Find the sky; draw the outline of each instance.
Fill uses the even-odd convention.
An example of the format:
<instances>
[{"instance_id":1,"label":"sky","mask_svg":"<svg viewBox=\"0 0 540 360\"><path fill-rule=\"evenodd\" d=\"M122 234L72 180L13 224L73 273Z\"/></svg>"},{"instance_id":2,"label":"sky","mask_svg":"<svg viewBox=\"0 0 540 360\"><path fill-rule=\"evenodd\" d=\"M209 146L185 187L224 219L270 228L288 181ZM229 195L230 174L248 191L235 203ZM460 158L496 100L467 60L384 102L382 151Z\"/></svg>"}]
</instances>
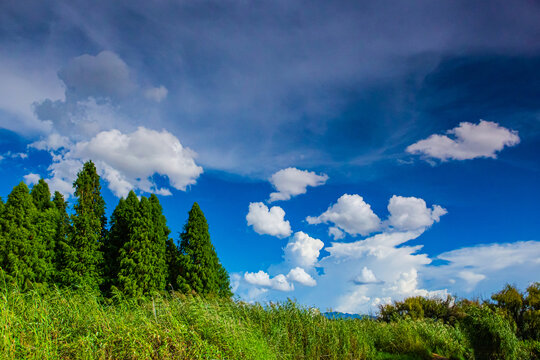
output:
<instances>
[{"instance_id":1,"label":"sky","mask_svg":"<svg viewBox=\"0 0 540 360\"><path fill-rule=\"evenodd\" d=\"M523 290L540 276L540 3L533 1L307 1L93 1L6 1L0 3L0 196L5 200L12 188L22 180L31 186L41 177L73 202L72 183L85 160L94 160L100 175L108 214L131 189L139 195L158 194L175 241L179 236L193 202L198 202L208 220L212 242L223 265L229 271L235 298L250 302L282 301L290 297L305 305L351 313L375 313L380 305L411 296L447 296L486 298L509 282Z\"/></svg>"}]
</instances>

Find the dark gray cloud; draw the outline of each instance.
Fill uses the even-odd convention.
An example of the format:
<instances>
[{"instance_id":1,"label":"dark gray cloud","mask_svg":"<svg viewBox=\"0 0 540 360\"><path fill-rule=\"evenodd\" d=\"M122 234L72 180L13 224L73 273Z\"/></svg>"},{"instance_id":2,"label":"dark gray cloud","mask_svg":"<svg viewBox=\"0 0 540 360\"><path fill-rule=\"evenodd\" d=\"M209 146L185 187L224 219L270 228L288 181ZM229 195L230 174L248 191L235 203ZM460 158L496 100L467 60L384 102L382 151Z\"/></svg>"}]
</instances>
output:
<instances>
[{"instance_id":1,"label":"dark gray cloud","mask_svg":"<svg viewBox=\"0 0 540 360\"><path fill-rule=\"evenodd\" d=\"M125 62L114 53L109 51L104 51L94 56L85 54L71 60L68 65L59 71L58 76L65 84L67 88L67 95L77 98L84 98L93 97L98 98L102 97L117 98L122 98L128 95L135 90L136 86L130 75L129 69Z\"/></svg>"},{"instance_id":2,"label":"dark gray cloud","mask_svg":"<svg viewBox=\"0 0 540 360\"><path fill-rule=\"evenodd\" d=\"M145 122L156 128L167 128L181 138L182 142L199 152L202 165L223 169L250 173L262 168L268 173L288 165L320 166L342 161L370 161L403 150L416 128L422 129L428 121L419 108L417 91L422 90L426 75L441 72L440 61L484 55L522 58L538 56L540 49L540 5L530 1L497 1L487 2L425 0L412 2L292 1L192 1L52 2L44 9L17 2L3 2L0 17L0 49L49 56L63 61L61 77L71 90L83 79L85 85L71 92L89 95L100 94L125 98L119 102L134 123ZM104 78L82 75L73 64L91 59L105 49L119 56L115 64L128 64L130 76L122 76L121 66ZM126 98L129 81L134 78L142 88L164 85L169 93L157 110ZM108 69L113 61L105 61L100 65Z\"/></svg>"}]
</instances>

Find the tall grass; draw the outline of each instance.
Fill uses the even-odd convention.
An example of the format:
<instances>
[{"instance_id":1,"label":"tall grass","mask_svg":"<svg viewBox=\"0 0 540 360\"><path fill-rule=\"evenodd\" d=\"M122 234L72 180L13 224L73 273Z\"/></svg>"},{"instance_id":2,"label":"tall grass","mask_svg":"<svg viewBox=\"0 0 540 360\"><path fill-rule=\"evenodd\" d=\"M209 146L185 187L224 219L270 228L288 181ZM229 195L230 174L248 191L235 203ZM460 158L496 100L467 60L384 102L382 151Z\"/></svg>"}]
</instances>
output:
<instances>
[{"instance_id":1,"label":"tall grass","mask_svg":"<svg viewBox=\"0 0 540 360\"><path fill-rule=\"evenodd\" d=\"M0 358L5 359L391 359L430 359L433 352L455 359L471 358L471 351L466 336L458 329L438 322L402 320L388 324L371 320L330 320L307 308L299 306L292 301L264 306L232 301L173 295L159 296L145 300L129 300L119 296L110 301L86 292L53 289L49 291L32 291L23 293L13 290L2 292L0 296Z\"/></svg>"}]
</instances>

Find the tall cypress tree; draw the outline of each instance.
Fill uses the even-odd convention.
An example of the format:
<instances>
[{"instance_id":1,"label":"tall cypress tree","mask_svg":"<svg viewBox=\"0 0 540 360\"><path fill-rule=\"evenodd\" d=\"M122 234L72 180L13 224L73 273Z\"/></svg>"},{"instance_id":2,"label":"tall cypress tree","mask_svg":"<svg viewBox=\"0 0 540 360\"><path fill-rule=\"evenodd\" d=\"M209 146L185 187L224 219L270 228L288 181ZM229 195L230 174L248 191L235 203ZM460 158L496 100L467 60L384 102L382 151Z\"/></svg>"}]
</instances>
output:
<instances>
[{"instance_id":1,"label":"tall cypress tree","mask_svg":"<svg viewBox=\"0 0 540 360\"><path fill-rule=\"evenodd\" d=\"M67 240L67 237L70 231L70 221L69 217L67 213L67 209L68 205L63 196L59 191L55 191L54 195L53 200L54 207L56 211L56 222L55 245L55 256L54 260L55 266L55 281L59 281L59 270L60 272L59 263L60 257L59 253L61 244L65 244Z\"/></svg>"},{"instance_id":2,"label":"tall cypress tree","mask_svg":"<svg viewBox=\"0 0 540 360\"><path fill-rule=\"evenodd\" d=\"M52 263L52 253L48 243L43 237L43 233L48 233L48 229L39 229L39 215L27 186L22 182L11 191L4 209L1 223L1 235L2 241L0 259L2 268L5 272L7 281L15 284L24 289L32 283L43 283L48 282L53 272Z\"/></svg>"},{"instance_id":3,"label":"tall cypress tree","mask_svg":"<svg viewBox=\"0 0 540 360\"><path fill-rule=\"evenodd\" d=\"M191 210L190 209L188 220L181 235L179 266L180 275L178 277L177 283L180 290L184 292L189 292L193 291L199 295L214 294L223 297L228 297L232 296L228 274L220 263L214 248L211 242L206 219L198 204L195 202Z\"/></svg>"},{"instance_id":4,"label":"tall cypress tree","mask_svg":"<svg viewBox=\"0 0 540 360\"><path fill-rule=\"evenodd\" d=\"M118 276L120 269L120 249L130 240L130 233L134 217L138 211L139 201L135 193L131 190L126 199L121 198L111 217L111 228L104 244L105 272L105 277L106 281L105 288L107 292L112 285L118 287Z\"/></svg>"},{"instance_id":5,"label":"tall cypress tree","mask_svg":"<svg viewBox=\"0 0 540 360\"><path fill-rule=\"evenodd\" d=\"M180 273L180 254L179 250L177 246L172 238L168 238L166 242L166 251L165 258L167 269L167 277L166 290L177 290L177 283L178 277Z\"/></svg>"},{"instance_id":6,"label":"tall cypress tree","mask_svg":"<svg viewBox=\"0 0 540 360\"><path fill-rule=\"evenodd\" d=\"M33 186L31 193L34 204L36 206L37 210L42 212L48 209L53 207L51 200L51 195L48 185L42 177L38 182L38 183Z\"/></svg>"},{"instance_id":7,"label":"tall cypress tree","mask_svg":"<svg viewBox=\"0 0 540 360\"><path fill-rule=\"evenodd\" d=\"M165 242L161 242L157 240L157 234L159 231L156 227L153 211L153 205L146 197L142 197L139 203L138 209L129 227L129 239L120 250L119 257L120 258L118 279L119 287L125 294L136 297L149 294L164 289L166 277L165 258Z\"/></svg>"},{"instance_id":8,"label":"tall cypress tree","mask_svg":"<svg viewBox=\"0 0 540 360\"><path fill-rule=\"evenodd\" d=\"M56 236L58 229L58 223L59 213L51 200L51 195L48 184L41 178L33 187L31 193L32 198L37 211L35 222L37 233L37 240L45 247L46 251L42 256L44 256L45 263L47 264L47 281L53 280L55 270L56 250L56 245L57 241Z\"/></svg>"},{"instance_id":9,"label":"tall cypress tree","mask_svg":"<svg viewBox=\"0 0 540 360\"><path fill-rule=\"evenodd\" d=\"M166 218L163 214L163 210L158 198L155 194L151 194L149 198L152 214L151 212L153 227L153 232L151 242L154 254L156 260L153 264L155 274L154 281L154 285L156 289L163 290L166 288L168 273L166 254L167 243L168 237L171 232L166 223Z\"/></svg>"},{"instance_id":10,"label":"tall cypress tree","mask_svg":"<svg viewBox=\"0 0 540 360\"><path fill-rule=\"evenodd\" d=\"M75 212L71 217L73 226L66 242L60 244L60 270L59 275L61 283L66 286L85 286L96 290L103 281L102 275L103 257L101 250L103 238L106 232L105 203L101 195L100 178L92 161L84 163L83 169L78 174L74 184L77 202L74 208Z\"/></svg>"}]
</instances>

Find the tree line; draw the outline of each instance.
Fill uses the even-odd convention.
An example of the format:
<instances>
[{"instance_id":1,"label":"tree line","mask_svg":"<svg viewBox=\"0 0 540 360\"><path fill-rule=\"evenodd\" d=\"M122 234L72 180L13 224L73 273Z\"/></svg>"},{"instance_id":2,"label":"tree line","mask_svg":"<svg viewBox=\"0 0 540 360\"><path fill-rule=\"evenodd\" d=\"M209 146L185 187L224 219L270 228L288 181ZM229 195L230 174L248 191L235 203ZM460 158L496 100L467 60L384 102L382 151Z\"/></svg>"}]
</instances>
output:
<instances>
[{"instance_id":1,"label":"tree line","mask_svg":"<svg viewBox=\"0 0 540 360\"><path fill-rule=\"evenodd\" d=\"M14 187L4 203L0 197L0 258L1 286L16 286L21 290L53 284L63 287L82 288L101 292L107 295L119 291L128 296L136 297L150 295L155 292L169 290L231 298L229 275L219 260L210 238L207 221L198 204L194 202L178 242L172 239L158 198L154 195L138 197L133 191L119 201L111 216L109 225L105 213L106 204L101 194L100 178L92 161L87 161L79 172L74 183L75 202L72 213L68 214L68 204L61 193L56 191L52 197L47 183L42 178L31 189L23 182Z\"/></svg>"}]
</instances>

